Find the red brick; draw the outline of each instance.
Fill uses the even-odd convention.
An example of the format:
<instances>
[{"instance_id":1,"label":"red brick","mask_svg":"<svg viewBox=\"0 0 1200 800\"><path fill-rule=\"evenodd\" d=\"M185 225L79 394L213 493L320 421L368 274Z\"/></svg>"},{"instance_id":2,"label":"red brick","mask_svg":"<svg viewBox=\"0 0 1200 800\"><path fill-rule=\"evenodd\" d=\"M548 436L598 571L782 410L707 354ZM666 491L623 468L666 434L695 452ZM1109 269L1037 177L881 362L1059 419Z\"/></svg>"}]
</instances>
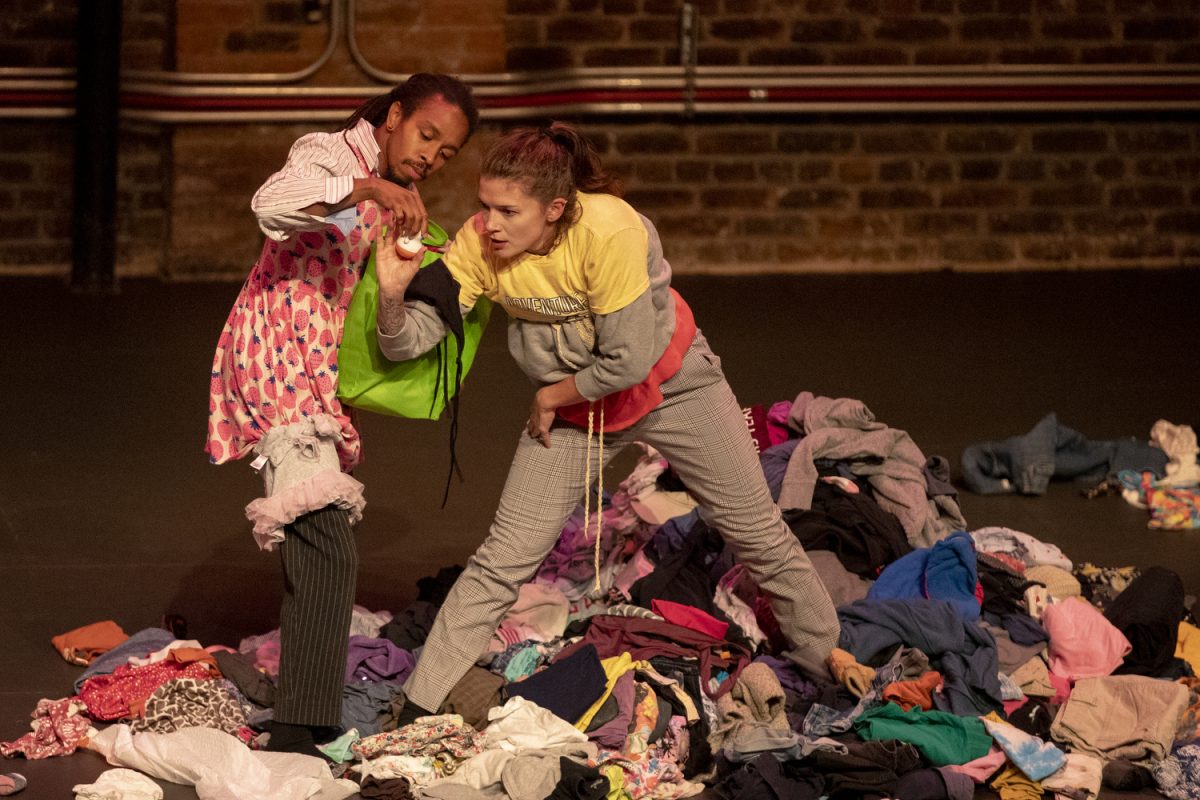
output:
<instances>
[{"instance_id":1,"label":"red brick","mask_svg":"<svg viewBox=\"0 0 1200 800\"><path fill-rule=\"evenodd\" d=\"M781 20L766 18L753 19L749 18L741 19L725 19L712 22L708 25L708 33L716 39L728 41L740 41L772 39L779 35L783 29Z\"/></svg>"},{"instance_id":2,"label":"red brick","mask_svg":"<svg viewBox=\"0 0 1200 800\"><path fill-rule=\"evenodd\" d=\"M926 188L898 187L891 189L864 189L859 191L859 202L861 207L865 209L897 208L901 209L910 208L930 207L934 204L932 195Z\"/></svg>"},{"instance_id":3,"label":"red brick","mask_svg":"<svg viewBox=\"0 0 1200 800\"><path fill-rule=\"evenodd\" d=\"M702 190L700 196L701 206L705 208L716 208L729 209L733 208L752 209L761 209L766 208L769 194L769 190L765 188L735 187L724 187L726 188L706 189Z\"/></svg>"},{"instance_id":4,"label":"red brick","mask_svg":"<svg viewBox=\"0 0 1200 800\"><path fill-rule=\"evenodd\" d=\"M1091 206L1100 206L1103 202L1105 193L1103 184L1097 183L1087 183L1085 184L1057 184L1050 186L1034 188L1031 193L1031 207Z\"/></svg>"},{"instance_id":5,"label":"red brick","mask_svg":"<svg viewBox=\"0 0 1200 800\"><path fill-rule=\"evenodd\" d=\"M940 236L951 234L975 234L978 230L978 218L972 214L932 212L905 215L902 232L907 235L917 235Z\"/></svg>"},{"instance_id":6,"label":"red brick","mask_svg":"<svg viewBox=\"0 0 1200 800\"><path fill-rule=\"evenodd\" d=\"M907 56L902 50L893 48L856 47L852 48L835 50L833 56L833 64L848 66L855 65L861 66L876 65L895 65L907 63Z\"/></svg>"},{"instance_id":7,"label":"red brick","mask_svg":"<svg viewBox=\"0 0 1200 800\"><path fill-rule=\"evenodd\" d=\"M851 199L850 193L844 189L832 187L817 187L813 188L797 188L789 191L779 199L778 204L779 208L843 208L849 206Z\"/></svg>"},{"instance_id":8,"label":"red brick","mask_svg":"<svg viewBox=\"0 0 1200 800\"><path fill-rule=\"evenodd\" d=\"M994 234L1037 234L1056 233L1065 229L1065 220L1060 213L1049 211L1028 211L1026 212L996 213L988 216L988 230Z\"/></svg>"},{"instance_id":9,"label":"red brick","mask_svg":"<svg viewBox=\"0 0 1200 800\"><path fill-rule=\"evenodd\" d=\"M1018 192L1015 188L1005 185L974 185L949 188L942 192L939 205L945 208L962 208L973 207L978 208L1011 207L1017 203Z\"/></svg>"},{"instance_id":10,"label":"red brick","mask_svg":"<svg viewBox=\"0 0 1200 800\"><path fill-rule=\"evenodd\" d=\"M841 131L790 131L786 130L780 132L777 139L779 149L784 152L818 152L839 153L853 150L855 143L855 137L852 133Z\"/></svg>"},{"instance_id":11,"label":"red brick","mask_svg":"<svg viewBox=\"0 0 1200 800\"><path fill-rule=\"evenodd\" d=\"M989 239L970 239L966 240L945 240L940 242L939 251L940 258L956 264L965 264L984 262L997 262L1011 260L1015 254L1012 246L1007 240Z\"/></svg>"},{"instance_id":12,"label":"red brick","mask_svg":"<svg viewBox=\"0 0 1200 800\"><path fill-rule=\"evenodd\" d=\"M584 52L583 61L584 67L623 67L646 66L661 66L665 64L662 53L659 49L640 47L605 47L588 49Z\"/></svg>"},{"instance_id":13,"label":"red brick","mask_svg":"<svg viewBox=\"0 0 1200 800\"><path fill-rule=\"evenodd\" d=\"M1123 31L1125 40L1149 40L1157 42L1164 40L1187 40L1196 38L1200 33L1200 25L1195 16L1197 10L1193 8L1189 17L1179 18L1132 19L1125 22Z\"/></svg>"},{"instance_id":14,"label":"red brick","mask_svg":"<svg viewBox=\"0 0 1200 800\"><path fill-rule=\"evenodd\" d=\"M1028 40L1031 35L1031 24L1027 18L1014 16L974 17L963 20L959 28L959 34L964 41L1001 41Z\"/></svg>"},{"instance_id":15,"label":"red brick","mask_svg":"<svg viewBox=\"0 0 1200 800\"><path fill-rule=\"evenodd\" d=\"M618 20L594 16L571 16L573 17L555 19L547 23L546 27L548 40L559 42L593 42L610 44L620 39L624 31L624 24Z\"/></svg>"},{"instance_id":16,"label":"red brick","mask_svg":"<svg viewBox=\"0 0 1200 800\"><path fill-rule=\"evenodd\" d=\"M1111 191L1111 203L1113 207L1125 207L1158 208L1183 205L1185 202L1183 189L1177 186L1165 184L1150 184L1137 186L1114 187Z\"/></svg>"},{"instance_id":17,"label":"red brick","mask_svg":"<svg viewBox=\"0 0 1200 800\"><path fill-rule=\"evenodd\" d=\"M814 48L787 47L785 48L757 48L751 51L748 57L748 63L752 65L774 66L817 65L822 65L826 63L825 54Z\"/></svg>"},{"instance_id":18,"label":"red brick","mask_svg":"<svg viewBox=\"0 0 1200 800\"><path fill-rule=\"evenodd\" d=\"M1161 234L1182 234L1195 235L1200 234L1200 211L1190 210L1181 210L1164 213L1155 220L1154 231Z\"/></svg>"},{"instance_id":19,"label":"red brick","mask_svg":"<svg viewBox=\"0 0 1200 800\"><path fill-rule=\"evenodd\" d=\"M810 20L802 19L793 23L790 37L792 42L807 43L844 42L856 42L865 38L857 19L816 19Z\"/></svg>"},{"instance_id":20,"label":"red brick","mask_svg":"<svg viewBox=\"0 0 1200 800\"><path fill-rule=\"evenodd\" d=\"M1102 18L1080 17L1066 19L1047 19L1042 21L1041 28L1043 37L1050 39L1065 40L1101 40L1115 38L1114 26L1108 21Z\"/></svg>"},{"instance_id":21,"label":"red brick","mask_svg":"<svg viewBox=\"0 0 1200 800\"><path fill-rule=\"evenodd\" d=\"M1034 131L1032 139L1032 148L1034 152L1066 152L1070 153L1099 152L1106 150L1108 146L1108 132L1101 128L1065 128Z\"/></svg>"},{"instance_id":22,"label":"red brick","mask_svg":"<svg viewBox=\"0 0 1200 800\"><path fill-rule=\"evenodd\" d=\"M1148 259L1169 259L1174 257L1175 253L1173 240L1146 236L1131 240L1123 240L1112 245L1109 250L1109 255L1116 259L1135 261L1144 261Z\"/></svg>"},{"instance_id":23,"label":"red brick","mask_svg":"<svg viewBox=\"0 0 1200 800\"><path fill-rule=\"evenodd\" d=\"M889 19L884 21L874 30L874 37L879 40L905 42L926 42L934 40L944 40L950 38L951 30L942 20L934 18Z\"/></svg>"}]
</instances>

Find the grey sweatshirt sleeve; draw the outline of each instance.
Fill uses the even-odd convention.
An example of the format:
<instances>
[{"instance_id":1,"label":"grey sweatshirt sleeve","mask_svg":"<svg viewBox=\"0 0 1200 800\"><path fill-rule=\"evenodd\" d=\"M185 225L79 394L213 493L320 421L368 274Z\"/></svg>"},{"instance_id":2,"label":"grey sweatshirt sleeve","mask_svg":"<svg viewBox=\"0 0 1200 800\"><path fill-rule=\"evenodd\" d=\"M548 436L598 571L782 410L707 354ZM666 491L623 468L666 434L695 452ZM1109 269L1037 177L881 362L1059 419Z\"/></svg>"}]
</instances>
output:
<instances>
[{"instance_id":1,"label":"grey sweatshirt sleeve","mask_svg":"<svg viewBox=\"0 0 1200 800\"><path fill-rule=\"evenodd\" d=\"M657 314L649 288L630 304L610 314L596 316L594 320L597 349L594 362L575 374L576 385L580 393L589 400L594 401L606 395L635 385L644 380L661 352L656 352L655 326Z\"/></svg>"},{"instance_id":2,"label":"grey sweatshirt sleeve","mask_svg":"<svg viewBox=\"0 0 1200 800\"><path fill-rule=\"evenodd\" d=\"M403 361L418 357L436 346L448 333L444 322L433 306L422 301L405 301L406 312L404 324L396 334L386 335L377 329L377 338L383 355L393 361ZM463 308L462 312L464 316L469 312L470 308Z\"/></svg>"}]
</instances>

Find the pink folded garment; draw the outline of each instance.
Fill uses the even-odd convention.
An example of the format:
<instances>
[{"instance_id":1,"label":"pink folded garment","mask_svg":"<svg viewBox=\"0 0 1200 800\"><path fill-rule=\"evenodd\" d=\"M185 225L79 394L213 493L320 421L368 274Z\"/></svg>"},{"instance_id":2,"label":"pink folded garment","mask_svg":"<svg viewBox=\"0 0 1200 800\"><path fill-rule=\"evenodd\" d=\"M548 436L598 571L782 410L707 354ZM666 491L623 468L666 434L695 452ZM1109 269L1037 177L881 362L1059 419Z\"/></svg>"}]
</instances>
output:
<instances>
[{"instance_id":1,"label":"pink folded garment","mask_svg":"<svg viewBox=\"0 0 1200 800\"><path fill-rule=\"evenodd\" d=\"M684 627L706 634L716 639L724 639L728 628L728 623L719 620L695 607L667 600L656 599L652 600L652 610L669 622Z\"/></svg>"},{"instance_id":2,"label":"pink folded garment","mask_svg":"<svg viewBox=\"0 0 1200 800\"><path fill-rule=\"evenodd\" d=\"M1111 674L1132 649L1130 642L1099 610L1081 598L1072 597L1048 606L1044 613L1042 623L1049 636L1049 669L1052 674L1073 680L1089 677L1103 677Z\"/></svg>"}]
</instances>

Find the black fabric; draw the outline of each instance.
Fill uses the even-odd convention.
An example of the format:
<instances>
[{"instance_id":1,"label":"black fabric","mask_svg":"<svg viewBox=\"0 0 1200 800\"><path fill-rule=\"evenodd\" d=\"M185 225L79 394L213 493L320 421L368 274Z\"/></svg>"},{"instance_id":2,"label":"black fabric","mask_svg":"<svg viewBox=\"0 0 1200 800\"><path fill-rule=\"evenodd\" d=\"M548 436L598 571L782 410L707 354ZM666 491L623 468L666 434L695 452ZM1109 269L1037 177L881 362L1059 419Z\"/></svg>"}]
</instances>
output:
<instances>
[{"instance_id":1,"label":"black fabric","mask_svg":"<svg viewBox=\"0 0 1200 800\"><path fill-rule=\"evenodd\" d=\"M607 678L594 645L586 643L576 651L519 682L507 684L504 689L506 697L522 697L568 721L578 720L605 692Z\"/></svg>"},{"instance_id":2,"label":"black fabric","mask_svg":"<svg viewBox=\"0 0 1200 800\"><path fill-rule=\"evenodd\" d=\"M565 756L560 756L561 777L554 789L545 800L603 800L607 797L610 786L608 779L596 768L581 764Z\"/></svg>"},{"instance_id":3,"label":"black fabric","mask_svg":"<svg viewBox=\"0 0 1200 800\"><path fill-rule=\"evenodd\" d=\"M257 668L253 656L236 652L217 651L212 654L222 675L233 682L246 698L260 706L269 708L273 706L275 701L275 686L270 677Z\"/></svg>"},{"instance_id":4,"label":"black fabric","mask_svg":"<svg viewBox=\"0 0 1200 800\"><path fill-rule=\"evenodd\" d=\"M432 716L435 712L424 708L410 701L406 697L403 705L399 710L395 712L395 729L403 728L415 722L419 717ZM395 701L398 695L393 698L393 710L395 707Z\"/></svg>"},{"instance_id":5,"label":"black fabric","mask_svg":"<svg viewBox=\"0 0 1200 800\"><path fill-rule=\"evenodd\" d=\"M1008 715L1008 721L1020 730L1047 741L1051 741L1050 730L1051 724L1057 712L1057 707L1050 704L1045 700L1030 698L1022 706L1016 709Z\"/></svg>"},{"instance_id":6,"label":"black fabric","mask_svg":"<svg viewBox=\"0 0 1200 800\"><path fill-rule=\"evenodd\" d=\"M818 480L813 493L812 506L809 510L791 509L783 512L783 517L805 550L826 550L834 552L848 571L865 578L875 578L881 569L912 550L899 520L872 499L861 494L850 494L830 483Z\"/></svg>"},{"instance_id":7,"label":"black fabric","mask_svg":"<svg viewBox=\"0 0 1200 800\"><path fill-rule=\"evenodd\" d=\"M442 507L446 504L452 477L457 474L461 483L462 474L456 455L456 443L458 428L459 400L463 369L462 359L465 339L463 318L459 301L461 287L440 258L419 269L406 290L406 299L424 302L436 310L450 332L454 334L456 343L454 383L452 395L449 386L448 365L444 360L444 351L441 344L438 345L439 363L438 382L435 386L433 403L440 386L443 399L451 409L450 432L450 465L443 496Z\"/></svg>"},{"instance_id":8,"label":"black fabric","mask_svg":"<svg viewBox=\"0 0 1200 800\"><path fill-rule=\"evenodd\" d=\"M935 768L915 770L899 777L894 793L897 800L948 800L950 796L944 779L941 772Z\"/></svg>"},{"instance_id":9,"label":"black fabric","mask_svg":"<svg viewBox=\"0 0 1200 800\"><path fill-rule=\"evenodd\" d=\"M650 609L654 599L666 600L685 604L701 610L722 621L729 622L728 617L712 603L716 587L708 563L720 553L725 544L716 530L701 522L693 526L682 546L656 564L652 572L635 581L630 588L631 603Z\"/></svg>"},{"instance_id":10,"label":"black fabric","mask_svg":"<svg viewBox=\"0 0 1200 800\"><path fill-rule=\"evenodd\" d=\"M423 645L436 617L438 608L428 601L415 601L398 614L381 629L379 636L389 640L398 647L411 651Z\"/></svg>"},{"instance_id":11,"label":"black fabric","mask_svg":"<svg viewBox=\"0 0 1200 800\"><path fill-rule=\"evenodd\" d=\"M1025 590L1034 583L1014 571L1002 561L984 551L977 551L976 556L978 581L982 587L984 595L980 610L985 614L993 614L1000 618L1013 614L1020 614L1028 616L1024 600Z\"/></svg>"},{"instance_id":12,"label":"black fabric","mask_svg":"<svg viewBox=\"0 0 1200 800\"><path fill-rule=\"evenodd\" d=\"M1105 763L1102 773L1103 785L1110 788L1122 790L1136 790L1155 787L1153 775L1149 769L1125 759L1116 759Z\"/></svg>"},{"instance_id":13,"label":"black fabric","mask_svg":"<svg viewBox=\"0 0 1200 800\"><path fill-rule=\"evenodd\" d=\"M363 779L359 792L361 797L373 800L409 800L414 797L409 781L404 778L380 778L373 776L369 776Z\"/></svg>"},{"instance_id":14,"label":"black fabric","mask_svg":"<svg viewBox=\"0 0 1200 800\"><path fill-rule=\"evenodd\" d=\"M786 770L773 755L766 752L734 771L713 786L714 793L726 800L816 800L824 795L824 779L813 770L799 766L794 762L789 763Z\"/></svg>"},{"instance_id":15,"label":"black fabric","mask_svg":"<svg viewBox=\"0 0 1200 800\"><path fill-rule=\"evenodd\" d=\"M416 584L418 591L418 601L428 602L436 608L440 608L457 579L464 569L461 565L440 568L436 575L423 577L417 580Z\"/></svg>"},{"instance_id":16,"label":"black fabric","mask_svg":"<svg viewBox=\"0 0 1200 800\"><path fill-rule=\"evenodd\" d=\"M1181 578L1177 573L1163 567L1150 567L1135 580L1112 602L1104 613L1107 619L1126 636L1132 646L1132 650L1113 674L1134 674L1155 677L1167 675L1173 666L1179 623L1184 614L1184 590Z\"/></svg>"},{"instance_id":17,"label":"black fabric","mask_svg":"<svg viewBox=\"0 0 1200 800\"><path fill-rule=\"evenodd\" d=\"M676 681L691 700L699 714L698 719L687 726L690 744L686 760L681 766L684 776L689 778L708 769L712 760L712 752L708 741L709 729L703 710L703 691L701 686L698 662L667 656L655 656L650 659L651 666L662 676ZM670 692L664 692L659 696L670 704L673 715L686 716L687 711L682 701Z\"/></svg>"}]
</instances>

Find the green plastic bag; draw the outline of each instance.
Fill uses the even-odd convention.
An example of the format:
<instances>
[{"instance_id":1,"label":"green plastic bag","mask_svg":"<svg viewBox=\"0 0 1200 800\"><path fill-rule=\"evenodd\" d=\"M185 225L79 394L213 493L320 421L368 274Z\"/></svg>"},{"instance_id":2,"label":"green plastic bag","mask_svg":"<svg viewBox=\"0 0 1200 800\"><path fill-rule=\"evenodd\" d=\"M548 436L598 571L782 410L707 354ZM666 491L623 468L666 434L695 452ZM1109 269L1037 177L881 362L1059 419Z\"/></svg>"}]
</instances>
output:
<instances>
[{"instance_id":1,"label":"green plastic bag","mask_svg":"<svg viewBox=\"0 0 1200 800\"><path fill-rule=\"evenodd\" d=\"M455 390L454 380L457 338L450 332L437 346L418 358L400 362L391 361L382 354L376 336L378 301L378 282L376 270L376 252L373 246L365 271L357 285L346 315L339 355L338 395L342 403L381 414L434 420L440 417L448 398L452 398ZM464 318L463 380L470 368L491 312L491 302L481 296L474 307ZM427 247L441 248L448 242L448 235L440 226L430 221L423 242ZM420 266L425 267L440 257L439 253L427 250ZM385 241L382 231L378 241Z\"/></svg>"}]
</instances>

